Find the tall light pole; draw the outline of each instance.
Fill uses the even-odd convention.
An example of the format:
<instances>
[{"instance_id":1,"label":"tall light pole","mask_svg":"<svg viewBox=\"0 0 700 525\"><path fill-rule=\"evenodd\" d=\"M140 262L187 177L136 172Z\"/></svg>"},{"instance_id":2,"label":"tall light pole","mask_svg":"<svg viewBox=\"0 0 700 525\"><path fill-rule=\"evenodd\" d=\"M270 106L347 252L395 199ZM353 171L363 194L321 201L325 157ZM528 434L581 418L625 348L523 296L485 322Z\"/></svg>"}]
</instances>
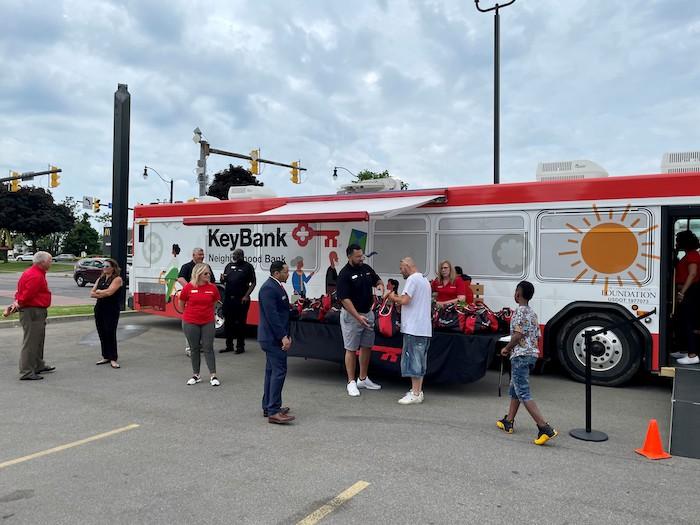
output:
<instances>
[{"instance_id":1,"label":"tall light pole","mask_svg":"<svg viewBox=\"0 0 700 525\"><path fill-rule=\"evenodd\" d=\"M193 132L193 142L200 145L200 157L197 163L197 177L199 188L199 196L201 197L206 195L208 183L206 171L206 161L209 154L209 145L207 141L203 139L202 132L197 126Z\"/></svg>"},{"instance_id":2,"label":"tall light pole","mask_svg":"<svg viewBox=\"0 0 700 525\"><path fill-rule=\"evenodd\" d=\"M346 171L352 175L353 177L357 178L357 175L352 172L346 168L341 166L335 166L333 170L333 172L332 176L334 180L336 180L338 176L337 171L339 169L345 170Z\"/></svg>"},{"instance_id":3,"label":"tall light pole","mask_svg":"<svg viewBox=\"0 0 700 525\"><path fill-rule=\"evenodd\" d=\"M166 183L170 185L170 203L173 203L173 179L166 179L160 175L158 171L151 167L144 166L143 176L144 180L147 180L148 176L147 170L150 170L156 173L161 180Z\"/></svg>"},{"instance_id":4,"label":"tall light pole","mask_svg":"<svg viewBox=\"0 0 700 525\"><path fill-rule=\"evenodd\" d=\"M494 19L494 176L494 184L499 184L500 180L500 22L499 9L513 4L516 0L511 0L502 4L496 3L493 7L486 9L482 9L479 5L479 0L474 0L477 10L483 13L494 11L495 14Z\"/></svg>"}]
</instances>

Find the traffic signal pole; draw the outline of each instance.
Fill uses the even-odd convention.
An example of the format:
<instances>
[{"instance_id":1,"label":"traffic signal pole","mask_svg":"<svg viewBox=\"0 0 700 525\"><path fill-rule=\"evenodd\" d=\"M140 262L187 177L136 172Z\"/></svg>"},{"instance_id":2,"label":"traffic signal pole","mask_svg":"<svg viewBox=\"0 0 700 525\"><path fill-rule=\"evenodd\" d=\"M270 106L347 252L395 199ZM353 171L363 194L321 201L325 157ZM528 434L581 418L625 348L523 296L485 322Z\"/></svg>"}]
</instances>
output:
<instances>
[{"instance_id":1,"label":"traffic signal pole","mask_svg":"<svg viewBox=\"0 0 700 525\"><path fill-rule=\"evenodd\" d=\"M236 153L230 152L209 147L211 148L208 149L210 153L242 159L250 161L254 160L252 156ZM296 168L301 171L306 171L306 168L295 166L291 164L280 163L275 161L259 158L254 158L258 163L262 163L284 167L292 168Z\"/></svg>"},{"instance_id":2,"label":"traffic signal pole","mask_svg":"<svg viewBox=\"0 0 700 525\"><path fill-rule=\"evenodd\" d=\"M0 178L0 183L9 182L16 180L28 180L32 179L37 176L49 175L62 172L62 169L58 168L55 169L36 172L24 172L17 176L13 176L2 178Z\"/></svg>"}]
</instances>

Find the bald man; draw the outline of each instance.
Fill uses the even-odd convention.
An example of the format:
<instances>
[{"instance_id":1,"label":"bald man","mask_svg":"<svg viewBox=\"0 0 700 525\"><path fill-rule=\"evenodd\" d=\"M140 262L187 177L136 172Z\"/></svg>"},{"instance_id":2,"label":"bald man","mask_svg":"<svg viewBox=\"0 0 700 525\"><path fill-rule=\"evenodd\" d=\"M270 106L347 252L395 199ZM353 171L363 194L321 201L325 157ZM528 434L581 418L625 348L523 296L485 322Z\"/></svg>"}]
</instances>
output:
<instances>
[{"instance_id":1,"label":"bald man","mask_svg":"<svg viewBox=\"0 0 700 525\"><path fill-rule=\"evenodd\" d=\"M399 404L419 404L423 402L424 398L422 387L424 376L427 370L427 355L432 334L431 311L432 290L429 282L418 270L414 261L411 257L404 257L400 263L400 272L406 281L402 294L398 295L396 291L392 291L390 298L394 303L401 305L401 331L403 335L403 341L401 361L401 371L403 377L411 377L411 389L399 400Z\"/></svg>"}]
</instances>

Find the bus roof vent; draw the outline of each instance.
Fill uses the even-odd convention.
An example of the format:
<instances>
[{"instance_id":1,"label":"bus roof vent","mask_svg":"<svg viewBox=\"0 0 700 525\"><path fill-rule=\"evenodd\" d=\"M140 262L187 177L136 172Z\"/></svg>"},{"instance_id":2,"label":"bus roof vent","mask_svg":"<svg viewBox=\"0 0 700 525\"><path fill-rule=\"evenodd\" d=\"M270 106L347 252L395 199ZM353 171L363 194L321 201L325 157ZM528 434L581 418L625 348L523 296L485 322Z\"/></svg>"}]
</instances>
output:
<instances>
[{"instance_id":1,"label":"bus roof vent","mask_svg":"<svg viewBox=\"0 0 700 525\"><path fill-rule=\"evenodd\" d=\"M607 177L608 173L598 164L589 160L574 160L570 161L543 162L538 163L536 174L536 181L566 180L573 180L578 179Z\"/></svg>"},{"instance_id":2,"label":"bus roof vent","mask_svg":"<svg viewBox=\"0 0 700 525\"><path fill-rule=\"evenodd\" d=\"M662 173L700 172L700 150L694 151L666 153L662 157L661 170Z\"/></svg>"}]
</instances>

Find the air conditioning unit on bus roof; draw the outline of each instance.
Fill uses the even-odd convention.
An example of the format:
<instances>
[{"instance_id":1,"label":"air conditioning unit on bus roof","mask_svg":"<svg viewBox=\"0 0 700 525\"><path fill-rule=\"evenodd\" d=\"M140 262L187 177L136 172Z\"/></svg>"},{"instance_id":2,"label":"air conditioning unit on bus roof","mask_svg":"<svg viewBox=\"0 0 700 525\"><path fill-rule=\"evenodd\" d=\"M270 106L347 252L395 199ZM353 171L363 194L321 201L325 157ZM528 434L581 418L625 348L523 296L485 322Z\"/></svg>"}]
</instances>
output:
<instances>
[{"instance_id":1,"label":"air conditioning unit on bus roof","mask_svg":"<svg viewBox=\"0 0 700 525\"><path fill-rule=\"evenodd\" d=\"M536 174L536 181L569 180L608 177L608 172L596 163L589 160L574 160L570 161L544 162L538 163Z\"/></svg>"},{"instance_id":2,"label":"air conditioning unit on bus roof","mask_svg":"<svg viewBox=\"0 0 700 525\"><path fill-rule=\"evenodd\" d=\"M273 190L263 186L249 185L243 186L231 186L228 191L228 200L250 199L259 198L273 198L277 196Z\"/></svg>"},{"instance_id":3,"label":"air conditioning unit on bus roof","mask_svg":"<svg viewBox=\"0 0 700 525\"><path fill-rule=\"evenodd\" d=\"M700 172L700 150L695 151L677 152L664 154L662 159L661 168L661 173L673 173L696 172Z\"/></svg>"},{"instance_id":4,"label":"air conditioning unit on bus roof","mask_svg":"<svg viewBox=\"0 0 700 525\"><path fill-rule=\"evenodd\" d=\"M401 191L402 180L392 177L385 177L378 179L372 179L361 181L355 181L348 184L341 185L338 194L359 193L391 191Z\"/></svg>"}]
</instances>

